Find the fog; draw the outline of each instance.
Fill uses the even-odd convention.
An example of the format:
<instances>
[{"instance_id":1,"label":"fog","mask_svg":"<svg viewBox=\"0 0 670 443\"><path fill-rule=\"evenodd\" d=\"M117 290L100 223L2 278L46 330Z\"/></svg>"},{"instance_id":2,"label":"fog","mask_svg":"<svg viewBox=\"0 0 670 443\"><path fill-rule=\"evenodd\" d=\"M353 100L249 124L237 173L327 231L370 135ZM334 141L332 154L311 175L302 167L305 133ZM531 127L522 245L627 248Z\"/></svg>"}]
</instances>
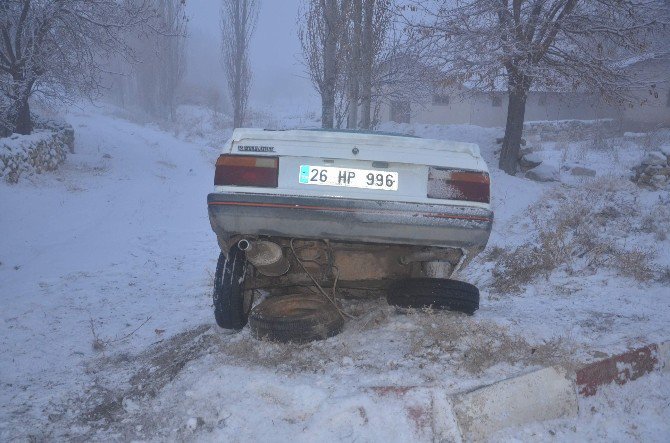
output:
<instances>
[{"instance_id":1,"label":"fog","mask_svg":"<svg viewBox=\"0 0 670 443\"><path fill-rule=\"evenodd\" d=\"M318 97L306 75L300 60L300 46L298 38L296 21L298 17L300 0L265 0L261 2L257 26L250 49L253 77L250 100L252 108L267 105L283 105L297 102L318 104ZM199 0L187 2L186 10L189 17L189 28L186 83L192 83L218 86L223 96L226 96L224 73L220 55L220 0Z\"/></svg>"},{"instance_id":2,"label":"fog","mask_svg":"<svg viewBox=\"0 0 670 443\"><path fill-rule=\"evenodd\" d=\"M670 0L0 0L0 442L23 441L430 441L670 441L670 37Z\"/></svg>"}]
</instances>

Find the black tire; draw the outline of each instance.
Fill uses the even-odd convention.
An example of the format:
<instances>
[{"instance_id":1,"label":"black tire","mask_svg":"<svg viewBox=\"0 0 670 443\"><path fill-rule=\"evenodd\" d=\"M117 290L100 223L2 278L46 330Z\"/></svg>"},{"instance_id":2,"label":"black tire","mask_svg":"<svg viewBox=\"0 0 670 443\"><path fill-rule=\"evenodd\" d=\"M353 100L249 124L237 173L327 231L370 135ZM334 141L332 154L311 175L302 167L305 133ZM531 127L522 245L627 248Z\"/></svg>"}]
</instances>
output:
<instances>
[{"instance_id":1,"label":"black tire","mask_svg":"<svg viewBox=\"0 0 670 443\"><path fill-rule=\"evenodd\" d=\"M213 298L214 311L216 322L221 328L235 330L240 330L247 324L249 307L245 302L244 279L246 264L245 254L236 245L229 250L228 259L222 252L219 256L215 276Z\"/></svg>"},{"instance_id":2,"label":"black tire","mask_svg":"<svg viewBox=\"0 0 670 443\"><path fill-rule=\"evenodd\" d=\"M429 307L461 312L471 315L479 308L479 291L477 287L468 283L455 280L434 278L410 278L397 281L390 287L387 296L387 300L389 304L401 307L422 308Z\"/></svg>"},{"instance_id":3,"label":"black tire","mask_svg":"<svg viewBox=\"0 0 670 443\"><path fill-rule=\"evenodd\" d=\"M249 326L255 337L272 341L304 343L316 340L321 340L338 334L342 329L344 322L342 317L330 302L323 297L314 295L300 295L293 295L270 297L255 307L252 311L249 318Z\"/></svg>"}]
</instances>

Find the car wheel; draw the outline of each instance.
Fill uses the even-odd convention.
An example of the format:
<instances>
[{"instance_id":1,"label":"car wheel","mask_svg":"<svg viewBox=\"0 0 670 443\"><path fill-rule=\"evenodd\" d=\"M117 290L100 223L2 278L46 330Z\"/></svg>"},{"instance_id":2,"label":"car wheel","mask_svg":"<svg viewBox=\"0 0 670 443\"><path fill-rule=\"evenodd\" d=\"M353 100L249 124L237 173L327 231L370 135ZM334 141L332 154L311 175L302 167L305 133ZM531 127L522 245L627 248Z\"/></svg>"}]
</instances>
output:
<instances>
[{"instance_id":1,"label":"car wheel","mask_svg":"<svg viewBox=\"0 0 670 443\"><path fill-rule=\"evenodd\" d=\"M299 294L301 295L292 295L271 297L254 307L250 315L249 322L250 328L254 336L280 342L291 342L304 343L334 336L340 332L344 323L343 318L330 302L321 296Z\"/></svg>"},{"instance_id":2,"label":"car wheel","mask_svg":"<svg viewBox=\"0 0 670 443\"><path fill-rule=\"evenodd\" d=\"M461 312L471 315L479 308L479 291L477 287L468 283L455 280L434 278L410 278L397 281L390 287L387 296L387 300L389 304L401 307L422 308L429 307Z\"/></svg>"},{"instance_id":3,"label":"car wheel","mask_svg":"<svg viewBox=\"0 0 670 443\"><path fill-rule=\"evenodd\" d=\"M246 326L251 303L249 291L244 291L244 279L246 267L245 253L234 245L230 250L227 258L222 252L219 257L215 274L213 300L214 311L216 322L221 328L235 330L239 330Z\"/></svg>"}]
</instances>

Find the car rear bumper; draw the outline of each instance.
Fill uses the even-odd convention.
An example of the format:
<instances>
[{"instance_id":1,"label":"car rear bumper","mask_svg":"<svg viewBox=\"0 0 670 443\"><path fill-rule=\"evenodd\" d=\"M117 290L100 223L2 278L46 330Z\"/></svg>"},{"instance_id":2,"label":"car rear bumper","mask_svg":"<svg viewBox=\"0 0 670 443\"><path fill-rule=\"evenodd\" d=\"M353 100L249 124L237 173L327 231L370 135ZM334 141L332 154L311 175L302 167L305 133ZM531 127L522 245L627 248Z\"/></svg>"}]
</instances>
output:
<instances>
[{"instance_id":1,"label":"car rear bumper","mask_svg":"<svg viewBox=\"0 0 670 443\"><path fill-rule=\"evenodd\" d=\"M213 193L208 195L208 208L211 227L217 235L226 239L234 235L259 235L306 239L327 239L341 241L468 248L484 248L489 238L494 215L491 210L459 205L428 204L319 197L283 196L265 194Z\"/></svg>"}]
</instances>

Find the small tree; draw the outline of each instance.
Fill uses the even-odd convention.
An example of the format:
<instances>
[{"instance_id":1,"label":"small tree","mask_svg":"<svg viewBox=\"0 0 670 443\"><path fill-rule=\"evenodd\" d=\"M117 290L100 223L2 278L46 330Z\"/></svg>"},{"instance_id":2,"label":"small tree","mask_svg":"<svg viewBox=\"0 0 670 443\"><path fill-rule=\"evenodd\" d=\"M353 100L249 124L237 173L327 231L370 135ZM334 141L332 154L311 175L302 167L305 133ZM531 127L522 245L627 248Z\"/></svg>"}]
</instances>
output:
<instances>
[{"instance_id":1,"label":"small tree","mask_svg":"<svg viewBox=\"0 0 670 443\"><path fill-rule=\"evenodd\" d=\"M361 56L362 51L363 19L363 0L352 0L352 7L350 17L350 30L351 35L348 42L350 49L349 48L348 62L346 74L347 79L347 91L348 107L347 128L352 129L357 128L359 124L358 117L358 110L360 103L361 84L362 70L365 68Z\"/></svg>"},{"instance_id":2,"label":"small tree","mask_svg":"<svg viewBox=\"0 0 670 443\"><path fill-rule=\"evenodd\" d=\"M91 98L101 90L100 75L104 70L105 62L115 54L129 54L130 50L123 37L126 32L141 28L155 18L155 12L148 2L135 2L112 0L2 0L0 6L0 91L4 96L0 119L5 127L20 134L30 134L33 128L29 99L36 94L47 100L64 101L72 100L77 92Z\"/></svg>"},{"instance_id":3,"label":"small tree","mask_svg":"<svg viewBox=\"0 0 670 443\"><path fill-rule=\"evenodd\" d=\"M303 58L310 78L321 97L322 107L322 114L321 119L323 128L333 128L335 119L338 92L343 93L347 86L345 71L350 48L349 43L349 19L351 12L351 0L304 0L306 4L299 20L299 37L302 49Z\"/></svg>"},{"instance_id":4,"label":"small tree","mask_svg":"<svg viewBox=\"0 0 670 443\"><path fill-rule=\"evenodd\" d=\"M158 73L157 82L158 88L159 108L162 114L174 122L176 117L176 106L175 99L177 91L186 72L185 42L186 42L188 20L185 13L185 0L158 0L158 10L160 23L166 34L160 36L158 43L157 59Z\"/></svg>"},{"instance_id":5,"label":"small tree","mask_svg":"<svg viewBox=\"0 0 670 443\"><path fill-rule=\"evenodd\" d=\"M404 45L402 39L396 37L392 39L381 55L377 66L374 72L374 78L372 92L372 100L375 106L371 112L370 128L378 122L380 107L383 103L390 106L394 103L405 103L423 106L432 96L439 84L441 72L426 64L421 56Z\"/></svg>"},{"instance_id":6,"label":"small tree","mask_svg":"<svg viewBox=\"0 0 670 443\"><path fill-rule=\"evenodd\" d=\"M259 3L255 0L223 0L221 15L221 26L223 65L226 72L233 112L233 127L239 127L243 125L247 110L247 105L251 82L251 72L249 60L249 45L256 25L259 9Z\"/></svg>"},{"instance_id":7,"label":"small tree","mask_svg":"<svg viewBox=\"0 0 670 443\"><path fill-rule=\"evenodd\" d=\"M363 23L361 41L361 68L360 73L361 95L361 128L370 129L373 123L372 112L373 89L377 89L379 94L384 90L382 64L389 61L385 58L392 54L395 41L391 37L389 33L392 23L392 8L394 4L391 0L363 0Z\"/></svg>"},{"instance_id":8,"label":"small tree","mask_svg":"<svg viewBox=\"0 0 670 443\"><path fill-rule=\"evenodd\" d=\"M347 16L348 24L342 35L346 42L347 57L348 61L345 72L348 98L348 113L347 128L357 128L370 129L372 124L372 102L375 88L377 93L382 91L380 81L380 72L384 58L393 43L388 32L391 28L392 10L393 2L389 0L351 0L351 13Z\"/></svg>"},{"instance_id":9,"label":"small tree","mask_svg":"<svg viewBox=\"0 0 670 443\"><path fill-rule=\"evenodd\" d=\"M668 7L659 0L601 0L594 2L583 0L466 0L455 3L447 0L424 1L414 0L405 15L411 40L415 49L425 61L430 61L440 67L450 80L468 84L472 90L490 90L503 81L507 84L509 99L504 141L500 158L500 168L510 174L516 173L524 120L526 101L531 86L547 87L596 93L613 103L625 103L631 100L631 88L637 81L618 66L621 57L646 50L657 29L667 22Z\"/></svg>"},{"instance_id":10,"label":"small tree","mask_svg":"<svg viewBox=\"0 0 670 443\"><path fill-rule=\"evenodd\" d=\"M161 28L161 33L132 36L127 39L137 58L136 62L124 67L132 73L120 87L134 91L129 99L130 104L138 105L142 111L155 118L175 120L176 105L175 97L186 70L185 46L188 20L185 13L185 0L150 0L157 14L155 26Z\"/></svg>"}]
</instances>

